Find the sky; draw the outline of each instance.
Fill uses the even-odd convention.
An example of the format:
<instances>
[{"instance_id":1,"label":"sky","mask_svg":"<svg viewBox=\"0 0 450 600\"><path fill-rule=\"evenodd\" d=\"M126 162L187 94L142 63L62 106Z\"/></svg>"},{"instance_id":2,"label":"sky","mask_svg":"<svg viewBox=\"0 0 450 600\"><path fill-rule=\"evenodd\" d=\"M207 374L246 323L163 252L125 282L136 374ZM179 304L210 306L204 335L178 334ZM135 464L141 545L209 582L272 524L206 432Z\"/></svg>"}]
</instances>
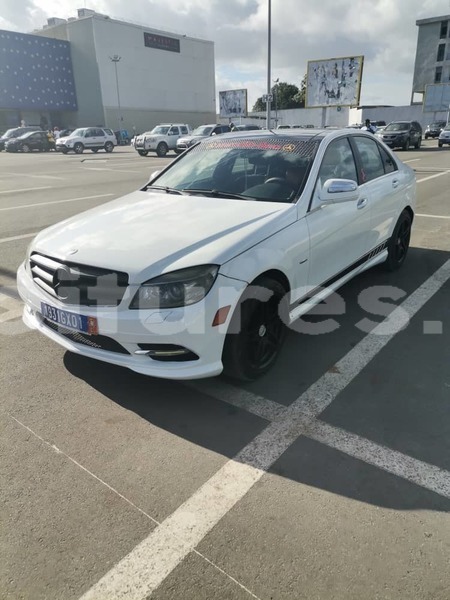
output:
<instances>
[{"instance_id":1,"label":"sky","mask_svg":"<svg viewBox=\"0 0 450 600\"><path fill-rule=\"evenodd\" d=\"M450 0L319 0L271 0L271 81L287 82L299 86L306 72L308 61L356 55L364 55L364 66L360 104L406 105L410 103L418 29L416 19L450 15ZM109 16L169 32L210 40L215 42L216 91L247 88L249 111L267 88L268 28L268 0L4 0L0 0L0 28L29 33L45 24L48 17L66 18L76 16L78 8L90 8Z\"/></svg>"}]
</instances>

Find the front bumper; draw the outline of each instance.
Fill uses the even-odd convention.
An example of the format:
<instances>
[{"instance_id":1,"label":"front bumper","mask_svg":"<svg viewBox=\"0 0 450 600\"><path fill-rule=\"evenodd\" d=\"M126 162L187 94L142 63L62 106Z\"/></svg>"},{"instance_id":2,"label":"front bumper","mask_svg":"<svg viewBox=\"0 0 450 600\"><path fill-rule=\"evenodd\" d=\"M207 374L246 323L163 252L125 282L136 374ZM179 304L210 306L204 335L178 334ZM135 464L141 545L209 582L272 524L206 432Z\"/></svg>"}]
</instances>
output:
<instances>
[{"instance_id":1,"label":"front bumper","mask_svg":"<svg viewBox=\"0 0 450 600\"><path fill-rule=\"evenodd\" d=\"M448 137L444 137L446 138L440 137L438 139L438 143L441 145L447 144L450 145L450 136Z\"/></svg>"},{"instance_id":2,"label":"front bumper","mask_svg":"<svg viewBox=\"0 0 450 600\"><path fill-rule=\"evenodd\" d=\"M24 302L23 321L29 327L39 331L68 350L95 359L125 367L142 374L156 377L183 380L209 377L219 375L222 371L222 350L228 324L235 306L245 287L245 282L230 280L220 276L204 300L196 304L179 309L141 310L129 310L128 306L110 307L83 307L66 305L49 296L36 285L23 264L19 268L17 275L17 285L19 293ZM41 313L41 302L81 315L97 317L99 339L108 341L108 348L118 344L125 352L112 351L103 347L99 348L75 341L76 335L69 338L62 334L67 328L47 325ZM198 356L198 359L181 362L156 360L146 355L136 354L143 344L175 345L186 348ZM227 320L221 327L211 326L218 307L231 305ZM95 343L97 337L83 334L82 337Z\"/></svg>"}]
</instances>

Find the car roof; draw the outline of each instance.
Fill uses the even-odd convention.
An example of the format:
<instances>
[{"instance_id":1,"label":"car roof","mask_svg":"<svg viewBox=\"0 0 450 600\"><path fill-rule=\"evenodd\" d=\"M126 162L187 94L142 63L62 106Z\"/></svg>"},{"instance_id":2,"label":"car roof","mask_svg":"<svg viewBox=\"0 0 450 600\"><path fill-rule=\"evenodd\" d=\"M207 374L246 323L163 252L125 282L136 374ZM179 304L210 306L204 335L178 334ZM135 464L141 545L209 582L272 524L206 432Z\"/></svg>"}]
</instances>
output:
<instances>
[{"instance_id":1,"label":"car roof","mask_svg":"<svg viewBox=\"0 0 450 600\"><path fill-rule=\"evenodd\" d=\"M352 135L360 135L369 137L373 139L372 133L354 129L342 128L306 128L302 129L272 129L268 130L266 129L239 131L233 131L229 133L222 134L220 138L225 137L229 139L234 138L242 140L245 137L254 139L271 137L290 138L297 140L312 140L313 138L321 140L327 138L331 139L343 135L347 136Z\"/></svg>"}]
</instances>

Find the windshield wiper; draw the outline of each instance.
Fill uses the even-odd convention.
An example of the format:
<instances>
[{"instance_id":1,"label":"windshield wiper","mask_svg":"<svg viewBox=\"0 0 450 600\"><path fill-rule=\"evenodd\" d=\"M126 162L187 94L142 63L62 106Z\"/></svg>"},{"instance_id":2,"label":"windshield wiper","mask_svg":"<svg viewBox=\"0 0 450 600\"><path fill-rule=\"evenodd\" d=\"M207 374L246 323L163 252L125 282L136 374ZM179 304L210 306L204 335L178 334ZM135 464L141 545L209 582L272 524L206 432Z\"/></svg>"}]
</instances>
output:
<instances>
[{"instance_id":1,"label":"windshield wiper","mask_svg":"<svg viewBox=\"0 0 450 600\"><path fill-rule=\"evenodd\" d=\"M184 193L195 194L216 197L227 198L231 199L252 200L249 196L213 189L197 189L185 188L181 190Z\"/></svg>"},{"instance_id":2,"label":"windshield wiper","mask_svg":"<svg viewBox=\"0 0 450 600\"><path fill-rule=\"evenodd\" d=\"M171 194L184 195L184 190L180 190L166 186L160 186L149 184L147 184L143 189L143 191L147 191L149 188L163 191L168 194Z\"/></svg>"}]
</instances>

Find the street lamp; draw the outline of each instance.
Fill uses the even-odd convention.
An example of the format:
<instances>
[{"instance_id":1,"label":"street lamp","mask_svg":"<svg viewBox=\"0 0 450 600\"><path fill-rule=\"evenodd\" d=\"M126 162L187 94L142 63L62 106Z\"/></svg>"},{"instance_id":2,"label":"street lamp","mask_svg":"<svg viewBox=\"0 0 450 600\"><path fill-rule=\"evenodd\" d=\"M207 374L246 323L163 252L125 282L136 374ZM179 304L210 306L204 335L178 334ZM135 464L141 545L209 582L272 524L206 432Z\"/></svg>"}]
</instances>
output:
<instances>
[{"instance_id":1,"label":"street lamp","mask_svg":"<svg viewBox=\"0 0 450 600\"><path fill-rule=\"evenodd\" d=\"M266 106L266 127L269 131L271 124L270 112L271 106L272 97L271 90L271 0L268 0L268 48L267 71L267 83Z\"/></svg>"},{"instance_id":2,"label":"street lamp","mask_svg":"<svg viewBox=\"0 0 450 600\"><path fill-rule=\"evenodd\" d=\"M278 78L274 80L275 87L274 85L274 90L275 110L275 126L277 129L278 125L278 109L277 105L278 101L278 88L279 78Z\"/></svg>"},{"instance_id":3,"label":"street lamp","mask_svg":"<svg viewBox=\"0 0 450 600\"><path fill-rule=\"evenodd\" d=\"M118 76L117 65L120 61L121 57L117 55L113 55L110 59L114 64L115 69L116 85L117 92L118 114L118 121L119 125L118 129L120 134L122 127L121 107L120 102L119 84L118 80Z\"/></svg>"}]
</instances>

